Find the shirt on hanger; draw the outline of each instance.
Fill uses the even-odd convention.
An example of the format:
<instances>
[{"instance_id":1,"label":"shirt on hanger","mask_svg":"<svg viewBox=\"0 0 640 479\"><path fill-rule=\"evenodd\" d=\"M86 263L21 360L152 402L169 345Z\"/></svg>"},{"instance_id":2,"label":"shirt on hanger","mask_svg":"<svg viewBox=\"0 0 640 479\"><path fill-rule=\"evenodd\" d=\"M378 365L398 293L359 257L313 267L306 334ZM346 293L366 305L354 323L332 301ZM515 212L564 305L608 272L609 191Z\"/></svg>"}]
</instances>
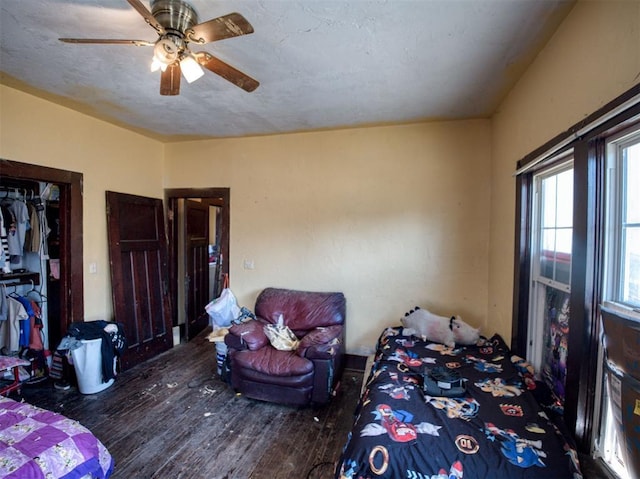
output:
<instances>
[{"instance_id":1,"label":"shirt on hanger","mask_svg":"<svg viewBox=\"0 0 640 479\"><path fill-rule=\"evenodd\" d=\"M0 322L0 347L4 347L10 352L15 352L20 350L20 340L21 328L29 317L22 303L16 299L10 296L6 297L8 305L8 320Z\"/></svg>"}]
</instances>

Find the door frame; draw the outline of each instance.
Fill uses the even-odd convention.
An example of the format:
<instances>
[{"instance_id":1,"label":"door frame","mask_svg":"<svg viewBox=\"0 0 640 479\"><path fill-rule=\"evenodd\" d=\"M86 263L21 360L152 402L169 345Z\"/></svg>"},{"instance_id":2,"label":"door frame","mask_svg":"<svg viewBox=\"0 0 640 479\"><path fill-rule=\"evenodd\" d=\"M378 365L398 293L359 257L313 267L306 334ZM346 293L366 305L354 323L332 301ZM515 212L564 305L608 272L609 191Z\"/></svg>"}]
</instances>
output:
<instances>
[{"instance_id":1,"label":"door frame","mask_svg":"<svg viewBox=\"0 0 640 479\"><path fill-rule=\"evenodd\" d=\"M61 216L60 241L60 331L64 332L72 322L84 322L83 265L83 174L49 167L0 159L0 169L5 177L26 180L53 183L60 187L60 212ZM49 344L50 349L56 346Z\"/></svg>"},{"instance_id":2,"label":"door frame","mask_svg":"<svg viewBox=\"0 0 640 479\"><path fill-rule=\"evenodd\" d=\"M172 304L177 305L178 293L178 257L181 253L178 249L179 222L177 221L178 207L178 199L198 198L207 199L222 199L221 210L221 252L223 260L222 265L222 273L228 275L229 271L230 229L230 188L215 188L173 188L164 190L168 234L169 272L170 299ZM177 308L172 308L172 323L174 327L178 325L178 313Z\"/></svg>"}]
</instances>

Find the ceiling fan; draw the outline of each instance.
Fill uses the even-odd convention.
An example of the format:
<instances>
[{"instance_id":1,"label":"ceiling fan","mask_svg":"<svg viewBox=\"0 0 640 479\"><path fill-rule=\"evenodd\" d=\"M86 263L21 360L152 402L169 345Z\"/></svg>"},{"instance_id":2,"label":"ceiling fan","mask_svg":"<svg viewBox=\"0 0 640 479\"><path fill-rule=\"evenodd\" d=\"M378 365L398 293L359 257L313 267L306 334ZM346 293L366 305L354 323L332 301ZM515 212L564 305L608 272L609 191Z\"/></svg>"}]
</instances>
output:
<instances>
[{"instance_id":1,"label":"ceiling fan","mask_svg":"<svg viewBox=\"0 0 640 479\"><path fill-rule=\"evenodd\" d=\"M182 0L151 0L151 11L139 0L126 0L160 36L156 42L141 40L125 39L59 38L61 42L80 44L119 44L139 46L153 46L154 53L151 66L152 71L161 70L160 95L179 95L181 72L190 84L204 74L203 67L227 80L246 91L251 92L259 86L259 82L205 51L194 52L189 49L189 43L201 45L224 39L253 33L253 26L239 13L233 13L199 23L196 11L191 5Z\"/></svg>"}]
</instances>

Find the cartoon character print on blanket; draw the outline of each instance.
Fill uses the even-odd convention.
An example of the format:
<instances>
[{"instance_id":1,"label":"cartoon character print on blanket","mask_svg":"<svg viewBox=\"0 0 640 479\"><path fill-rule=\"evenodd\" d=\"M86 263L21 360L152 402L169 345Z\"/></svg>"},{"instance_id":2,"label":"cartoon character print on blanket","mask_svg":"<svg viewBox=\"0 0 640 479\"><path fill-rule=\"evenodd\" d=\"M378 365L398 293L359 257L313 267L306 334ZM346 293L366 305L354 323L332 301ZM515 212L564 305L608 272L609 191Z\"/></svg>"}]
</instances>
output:
<instances>
[{"instance_id":1,"label":"cartoon character print on blanket","mask_svg":"<svg viewBox=\"0 0 640 479\"><path fill-rule=\"evenodd\" d=\"M373 413L378 423L369 423L362 429L361 436L376 436L387 433L391 439L397 442L408 442L416 439L418 433L430 434L437 437L440 426L436 426L430 423L424 422L417 425L412 424L413 416L411 413L401 410L394 410L386 404L379 404Z\"/></svg>"},{"instance_id":2,"label":"cartoon character print on blanket","mask_svg":"<svg viewBox=\"0 0 640 479\"><path fill-rule=\"evenodd\" d=\"M410 478L433 479L456 479L467 478L522 479L542 476L557 479L582 479L573 441L567 435L561 420L556 420L553 410L538 403L532 389L546 387L534 380L533 369L523 358L513 355L500 336L496 335L477 344L452 346L423 340L410 334L402 327L384 329L379 339L373 365L358 406L354 424L335 471L335 479L375 478L380 479ZM423 379L434 368L454 369L465 382L464 395L457 397L431 396L423 390Z\"/></svg>"},{"instance_id":3,"label":"cartoon character print on blanket","mask_svg":"<svg viewBox=\"0 0 640 479\"><path fill-rule=\"evenodd\" d=\"M465 398L457 398L437 397L425 396L425 402L446 413L447 417L453 419L457 418L462 420L469 421L477 416L480 409L479 403L474 399L469 397Z\"/></svg>"},{"instance_id":4,"label":"cartoon character print on blanket","mask_svg":"<svg viewBox=\"0 0 640 479\"><path fill-rule=\"evenodd\" d=\"M522 395L522 391L518 385L512 385L506 384L502 378L487 378L474 384L484 392L490 393L495 397L512 397Z\"/></svg>"},{"instance_id":5,"label":"cartoon character print on blanket","mask_svg":"<svg viewBox=\"0 0 640 479\"><path fill-rule=\"evenodd\" d=\"M387 392L392 399L403 399L408 400L410 397L410 392L414 390L418 381L413 378L405 378L404 384L400 382L398 373L392 372L388 374L392 382L383 384L379 386L379 390Z\"/></svg>"},{"instance_id":6,"label":"cartoon character print on blanket","mask_svg":"<svg viewBox=\"0 0 640 479\"><path fill-rule=\"evenodd\" d=\"M501 429L490 423L485 423L485 433L491 442L495 438L501 438L501 451L511 464L524 468L534 466L545 467L545 463L540 459L546 457L546 453L542 449L542 441L538 440L528 440L520 438L514 431L509 429L505 430Z\"/></svg>"}]
</instances>

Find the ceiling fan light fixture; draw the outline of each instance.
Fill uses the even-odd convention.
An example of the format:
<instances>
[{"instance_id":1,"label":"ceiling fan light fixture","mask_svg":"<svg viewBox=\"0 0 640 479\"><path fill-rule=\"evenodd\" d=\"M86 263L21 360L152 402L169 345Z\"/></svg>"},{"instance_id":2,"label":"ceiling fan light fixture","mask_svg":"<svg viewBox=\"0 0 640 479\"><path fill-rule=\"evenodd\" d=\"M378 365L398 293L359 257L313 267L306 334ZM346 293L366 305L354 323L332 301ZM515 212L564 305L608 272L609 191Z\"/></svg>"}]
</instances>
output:
<instances>
[{"instance_id":1,"label":"ceiling fan light fixture","mask_svg":"<svg viewBox=\"0 0 640 479\"><path fill-rule=\"evenodd\" d=\"M178 59L178 46L170 40L166 38L162 38L157 41L154 47L154 54L151 67L152 71L157 71L159 68L165 71L167 67Z\"/></svg>"},{"instance_id":2,"label":"ceiling fan light fixture","mask_svg":"<svg viewBox=\"0 0 640 479\"><path fill-rule=\"evenodd\" d=\"M151 66L150 68L152 72L155 72L159 70L166 71L168 65L164 63L157 60L154 55L154 57L152 60Z\"/></svg>"},{"instance_id":3,"label":"ceiling fan light fixture","mask_svg":"<svg viewBox=\"0 0 640 479\"><path fill-rule=\"evenodd\" d=\"M204 75L204 71L195 58L190 54L183 57L180 63L181 70L187 82L191 83L198 79Z\"/></svg>"},{"instance_id":4,"label":"ceiling fan light fixture","mask_svg":"<svg viewBox=\"0 0 640 479\"><path fill-rule=\"evenodd\" d=\"M182 72L186 80L191 83L204 75L205 70L212 72L247 92L252 92L259 86L259 82L206 52L192 52L187 45L191 42L199 45L253 33L253 26L240 14L235 12L199 23L196 11L186 0L150 0L151 10L140 0L126 0L160 36L155 42L130 39L60 38L64 43L129 45L142 46L153 46L153 54L150 69L153 73L162 69L160 81L160 95L178 95L180 90L179 85Z\"/></svg>"}]
</instances>

